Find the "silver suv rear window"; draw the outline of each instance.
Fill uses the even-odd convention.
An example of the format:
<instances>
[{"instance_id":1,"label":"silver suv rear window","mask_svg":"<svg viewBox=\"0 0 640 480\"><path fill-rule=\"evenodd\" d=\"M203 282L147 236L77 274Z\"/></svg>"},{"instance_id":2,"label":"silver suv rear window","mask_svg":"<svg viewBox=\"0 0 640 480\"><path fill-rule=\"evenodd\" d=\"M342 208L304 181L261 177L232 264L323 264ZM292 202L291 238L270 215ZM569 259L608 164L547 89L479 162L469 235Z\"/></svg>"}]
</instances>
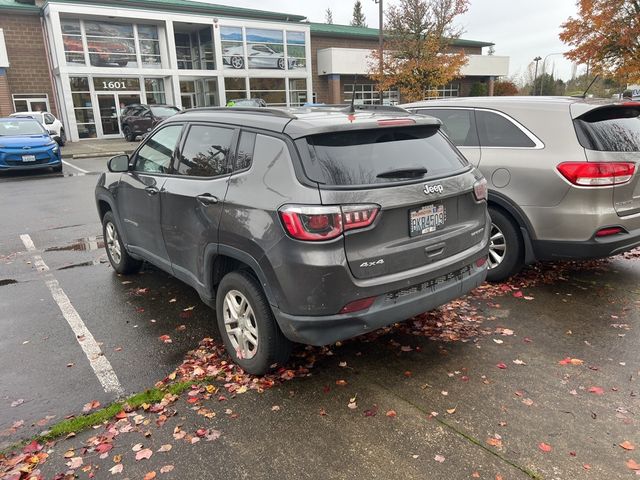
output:
<instances>
[{"instance_id":1,"label":"silver suv rear window","mask_svg":"<svg viewBox=\"0 0 640 480\"><path fill-rule=\"evenodd\" d=\"M308 178L321 184L335 186L387 184L428 179L450 175L466 169L470 165L440 131L439 126L412 126L329 133L305 137L309 155L302 154L303 167ZM385 175L391 172L408 171L427 171L419 176Z\"/></svg>"},{"instance_id":2,"label":"silver suv rear window","mask_svg":"<svg viewBox=\"0 0 640 480\"><path fill-rule=\"evenodd\" d=\"M582 115L574 121L579 141L582 146L589 150L615 152L640 152L640 111L639 107L611 106L613 107L595 109Z\"/></svg>"}]
</instances>

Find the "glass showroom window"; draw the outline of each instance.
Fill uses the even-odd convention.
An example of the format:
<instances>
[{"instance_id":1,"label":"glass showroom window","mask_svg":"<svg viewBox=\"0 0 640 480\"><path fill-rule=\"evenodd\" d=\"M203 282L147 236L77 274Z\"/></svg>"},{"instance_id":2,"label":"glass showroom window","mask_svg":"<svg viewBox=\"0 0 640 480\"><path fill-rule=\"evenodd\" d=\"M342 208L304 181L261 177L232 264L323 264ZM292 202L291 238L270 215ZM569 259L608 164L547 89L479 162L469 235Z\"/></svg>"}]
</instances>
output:
<instances>
[{"instance_id":1,"label":"glass showroom window","mask_svg":"<svg viewBox=\"0 0 640 480\"><path fill-rule=\"evenodd\" d=\"M86 35L87 45L89 52L90 64L94 66L112 66L134 68L138 67L135 44L134 29L132 24L123 24L106 22L90 21L84 21Z\"/></svg>"},{"instance_id":2,"label":"glass showroom window","mask_svg":"<svg viewBox=\"0 0 640 480\"><path fill-rule=\"evenodd\" d=\"M70 77L70 84L72 95L75 117L77 124L78 131L80 139L92 138L96 138L97 135L88 78L84 77Z\"/></svg>"},{"instance_id":3,"label":"glass showroom window","mask_svg":"<svg viewBox=\"0 0 640 480\"><path fill-rule=\"evenodd\" d=\"M290 69L294 67L295 59L289 58L287 63L285 59L284 50L283 31L277 30L255 29L246 28L247 53L248 67L251 69L272 69L285 70L288 63Z\"/></svg>"},{"instance_id":4,"label":"glass showroom window","mask_svg":"<svg viewBox=\"0 0 640 480\"><path fill-rule=\"evenodd\" d=\"M246 78L225 78L225 85L227 104L231 101L237 99L247 99Z\"/></svg>"},{"instance_id":5,"label":"glass showroom window","mask_svg":"<svg viewBox=\"0 0 640 480\"><path fill-rule=\"evenodd\" d=\"M373 105L380 104L380 95L374 84L358 84L356 86L354 103L357 105ZM399 103L400 97L398 89L391 89L383 92L383 99L384 105L395 105ZM344 84L344 101L349 104L351 101L354 85L350 84Z\"/></svg>"},{"instance_id":6,"label":"glass showroom window","mask_svg":"<svg viewBox=\"0 0 640 480\"><path fill-rule=\"evenodd\" d=\"M215 70L215 57L212 27L208 26L201 28L195 27L191 25L174 23L174 34L178 64L178 69L193 70Z\"/></svg>"},{"instance_id":7,"label":"glass showroom window","mask_svg":"<svg viewBox=\"0 0 640 480\"><path fill-rule=\"evenodd\" d=\"M146 96L146 100L147 104L166 104L166 100L164 86L164 80L160 78L145 78L144 80Z\"/></svg>"},{"instance_id":8,"label":"glass showroom window","mask_svg":"<svg viewBox=\"0 0 640 480\"><path fill-rule=\"evenodd\" d=\"M455 84L450 84L444 87L440 87L431 89L430 93L424 98L425 100L430 99L457 97L459 96L459 90L460 84L454 83ZM433 95L434 91L438 94Z\"/></svg>"},{"instance_id":9,"label":"glass showroom window","mask_svg":"<svg viewBox=\"0 0 640 480\"><path fill-rule=\"evenodd\" d=\"M305 36L305 32L298 32L286 31L287 45L287 54L289 58L289 69L306 69L306 57Z\"/></svg>"},{"instance_id":10,"label":"glass showroom window","mask_svg":"<svg viewBox=\"0 0 640 480\"><path fill-rule=\"evenodd\" d=\"M223 55L223 67L229 69L245 69L245 56L243 40L243 33L241 27L221 27L220 29L222 53Z\"/></svg>"},{"instance_id":11,"label":"glass showroom window","mask_svg":"<svg viewBox=\"0 0 640 480\"><path fill-rule=\"evenodd\" d=\"M306 79L289 79L289 100L290 106L301 106L307 103L307 83Z\"/></svg>"},{"instance_id":12,"label":"glass showroom window","mask_svg":"<svg viewBox=\"0 0 640 480\"><path fill-rule=\"evenodd\" d=\"M149 68L161 68L161 62L160 45L157 26L152 25L138 25L137 28L138 37L142 66Z\"/></svg>"},{"instance_id":13,"label":"glass showroom window","mask_svg":"<svg viewBox=\"0 0 640 480\"><path fill-rule=\"evenodd\" d=\"M66 61L70 65L76 64L85 65L85 59L81 27L80 21L73 19L61 19L61 24Z\"/></svg>"},{"instance_id":14,"label":"glass showroom window","mask_svg":"<svg viewBox=\"0 0 640 480\"><path fill-rule=\"evenodd\" d=\"M285 79L269 78L250 78L250 86L251 98L258 98L262 99L270 106L286 106L287 102L286 98L285 83Z\"/></svg>"},{"instance_id":15,"label":"glass showroom window","mask_svg":"<svg viewBox=\"0 0 640 480\"><path fill-rule=\"evenodd\" d=\"M200 79L196 80L180 80L181 100L184 109L199 107L220 106L219 101L217 79Z\"/></svg>"}]
</instances>

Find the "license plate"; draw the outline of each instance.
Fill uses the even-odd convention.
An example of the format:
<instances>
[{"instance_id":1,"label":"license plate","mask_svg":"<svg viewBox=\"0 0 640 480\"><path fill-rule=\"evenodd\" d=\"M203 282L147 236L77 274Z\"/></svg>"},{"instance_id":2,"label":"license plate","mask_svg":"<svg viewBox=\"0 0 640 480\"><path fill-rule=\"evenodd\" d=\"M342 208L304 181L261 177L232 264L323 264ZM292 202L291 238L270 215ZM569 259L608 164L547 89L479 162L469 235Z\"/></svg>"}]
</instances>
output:
<instances>
[{"instance_id":1,"label":"license plate","mask_svg":"<svg viewBox=\"0 0 640 480\"><path fill-rule=\"evenodd\" d=\"M25 162L35 162L36 160L36 156L34 155L23 155L22 157L22 161Z\"/></svg>"},{"instance_id":2,"label":"license plate","mask_svg":"<svg viewBox=\"0 0 640 480\"><path fill-rule=\"evenodd\" d=\"M434 232L439 228L445 224L446 218L446 211L443 205L429 205L410 210L409 213L409 223L410 237L413 237Z\"/></svg>"}]
</instances>

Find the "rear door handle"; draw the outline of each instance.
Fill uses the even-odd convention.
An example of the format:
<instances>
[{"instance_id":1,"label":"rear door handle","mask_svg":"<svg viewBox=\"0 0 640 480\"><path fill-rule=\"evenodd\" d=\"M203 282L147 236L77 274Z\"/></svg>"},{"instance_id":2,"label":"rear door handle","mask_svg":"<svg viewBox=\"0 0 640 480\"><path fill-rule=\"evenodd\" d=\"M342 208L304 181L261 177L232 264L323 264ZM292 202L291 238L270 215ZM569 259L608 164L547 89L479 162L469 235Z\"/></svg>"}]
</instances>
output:
<instances>
[{"instance_id":1,"label":"rear door handle","mask_svg":"<svg viewBox=\"0 0 640 480\"><path fill-rule=\"evenodd\" d=\"M201 204L206 206L216 204L219 202L218 198L208 193L207 193L196 196L196 198Z\"/></svg>"},{"instance_id":2,"label":"rear door handle","mask_svg":"<svg viewBox=\"0 0 640 480\"><path fill-rule=\"evenodd\" d=\"M160 191L158 188L149 186L151 187L146 187L145 190L147 193L147 194L152 196L157 195Z\"/></svg>"}]
</instances>

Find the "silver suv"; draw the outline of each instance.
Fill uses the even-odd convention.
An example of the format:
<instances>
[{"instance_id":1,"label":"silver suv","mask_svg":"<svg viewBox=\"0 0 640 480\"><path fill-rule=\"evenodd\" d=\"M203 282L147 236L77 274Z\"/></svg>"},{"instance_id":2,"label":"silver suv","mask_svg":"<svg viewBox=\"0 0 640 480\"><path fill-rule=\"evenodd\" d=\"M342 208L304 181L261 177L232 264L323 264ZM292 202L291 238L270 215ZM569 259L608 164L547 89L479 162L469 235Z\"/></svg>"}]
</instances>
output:
<instances>
[{"instance_id":1,"label":"silver suv","mask_svg":"<svg viewBox=\"0 0 640 480\"><path fill-rule=\"evenodd\" d=\"M567 97L478 97L418 102L403 106L413 112L438 117L443 123L445 132L471 163L480 169L489 182L489 209L492 221L489 280L500 281L518 272L522 266L538 260L606 257L630 250L640 245L640 187L637 164L640 159L640 102L615 103Z\"/></svg>"}]
</instances>

